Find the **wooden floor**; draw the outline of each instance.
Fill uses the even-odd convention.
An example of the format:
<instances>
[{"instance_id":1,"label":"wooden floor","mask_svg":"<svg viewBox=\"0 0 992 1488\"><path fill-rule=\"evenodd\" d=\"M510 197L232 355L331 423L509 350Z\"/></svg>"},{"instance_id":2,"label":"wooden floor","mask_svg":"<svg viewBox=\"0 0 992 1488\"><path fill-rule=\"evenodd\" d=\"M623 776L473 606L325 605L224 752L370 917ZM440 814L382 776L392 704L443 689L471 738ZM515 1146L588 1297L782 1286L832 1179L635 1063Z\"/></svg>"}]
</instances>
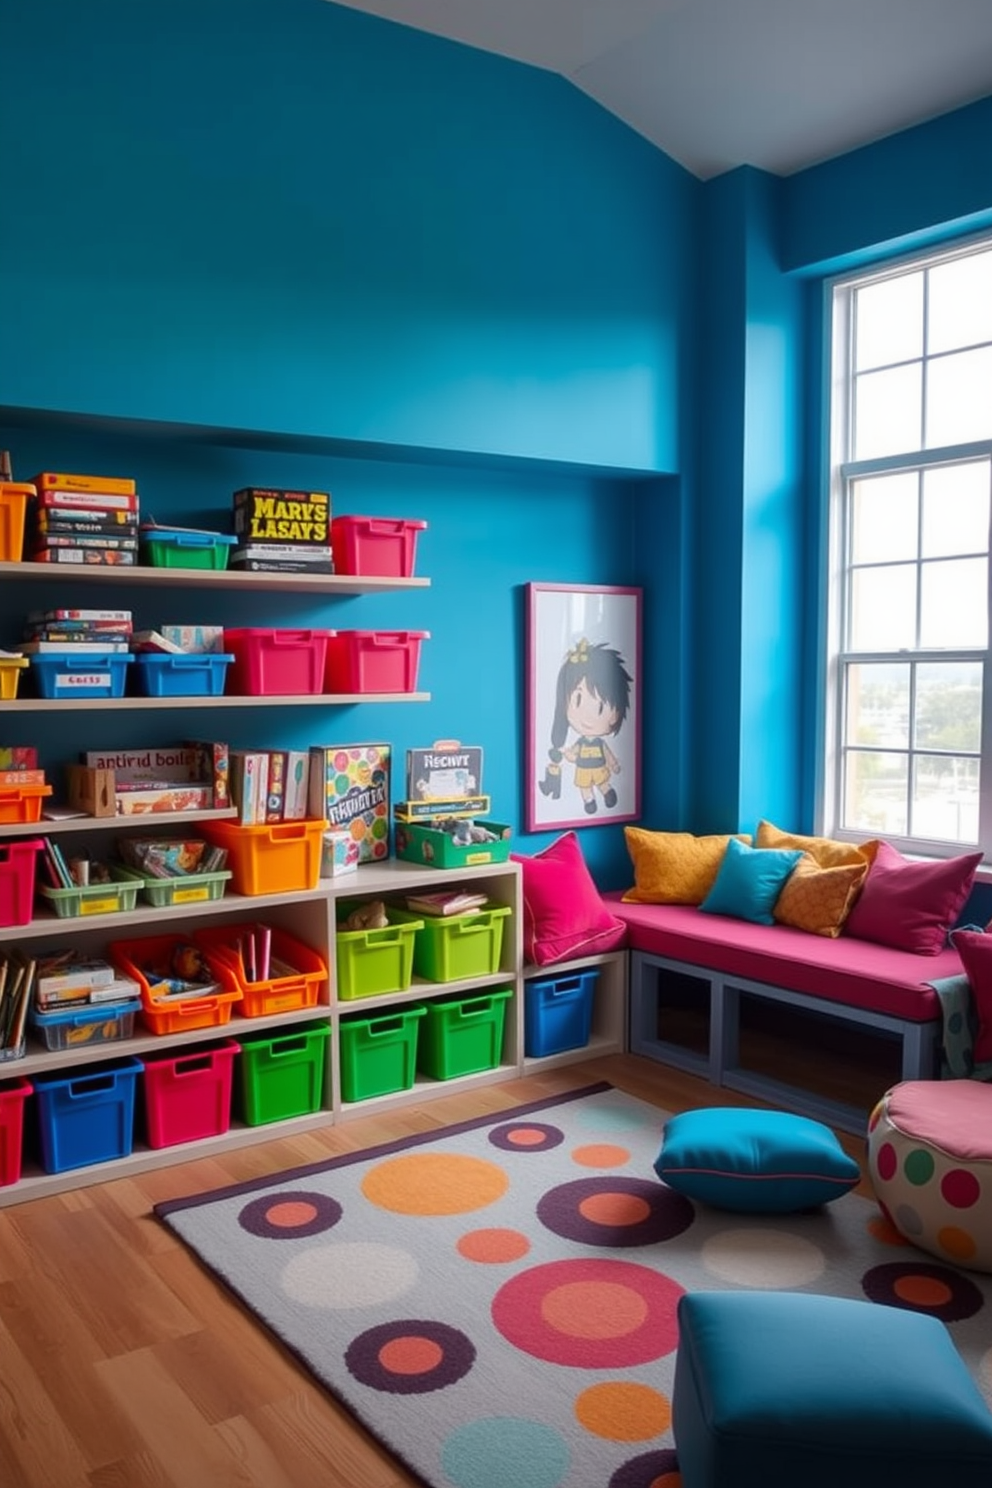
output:
<instances>
[{"instance_id":1,"label":"wooden floor","mask_svg":"<svg viewBox=\"0 0 992 1488\"><path fill-rule=\"evenodd\" d=\"M330 1127L326 1131L286 1138L0 1210L0 1485L4 1488L393 1488L417 1485L226 1291L207 1275L179 1242L151 1216L152 1203L255 1177L529 1101L602 1079L673 1112L702 1104L758 1104L642 1058L622 1054ZM863 1142L840 1133L845 1149L863 1163Z\"/></svg>"}]
</instances>

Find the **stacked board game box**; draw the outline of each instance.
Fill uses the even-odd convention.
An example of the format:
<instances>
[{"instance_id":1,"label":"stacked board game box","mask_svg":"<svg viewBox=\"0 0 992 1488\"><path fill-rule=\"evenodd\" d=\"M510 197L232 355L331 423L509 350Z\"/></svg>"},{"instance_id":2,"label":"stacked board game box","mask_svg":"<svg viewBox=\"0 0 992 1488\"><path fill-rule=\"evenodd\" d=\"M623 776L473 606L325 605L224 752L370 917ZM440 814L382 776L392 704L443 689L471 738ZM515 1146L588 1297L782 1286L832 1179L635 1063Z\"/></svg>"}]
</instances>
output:
<instances>
[{"instance_id":1,"label":"stacked board game box","mask_svg":"<svg viewBox=\"0 0 992 1488\"><path fill-rule=\"evenodd\" d=\"M391 749L387 743L310 747L309 792L309 817L326 819L331 830L346 831L358 846L359 863L381 861L389 856L389 820Z\"/></svg>"},{"instance_id":2,"label":"stacked board game box","mask_svg":"<svg viewBox=\"0 0 992 1488\"><path fill-rule=\"evenodd\" d=\"M130 649L133 625L131 610L53 608L29 613L25 619L22 650L27 655L98 653L126 653Z\"/></svg>"},{"instance_id":3,"label":"stacked board game box","mask_svg":"<svg viewBox=\"0 0 992 1488\"><path fill-rule=\"evenodd\" d=\"M229 567L252 571L332 573L334 569L330 533L331 500L328 492L248 487L235 492L233 498L233 523L237 543L229 558Z\"/></svg>"},{"instance_id":4,"label":"stacked board game box","mask_svg":"<svg viewBox=\"0 0 992 1488\"><path fill-rule=\"evenodd\" d=\"M41 472L32 479L36 494L30 503L24 552L34 561L54 564L127 566L137 564L138 542L139 498L133 478L51 472Z\"/></svg>"}]
</instances>

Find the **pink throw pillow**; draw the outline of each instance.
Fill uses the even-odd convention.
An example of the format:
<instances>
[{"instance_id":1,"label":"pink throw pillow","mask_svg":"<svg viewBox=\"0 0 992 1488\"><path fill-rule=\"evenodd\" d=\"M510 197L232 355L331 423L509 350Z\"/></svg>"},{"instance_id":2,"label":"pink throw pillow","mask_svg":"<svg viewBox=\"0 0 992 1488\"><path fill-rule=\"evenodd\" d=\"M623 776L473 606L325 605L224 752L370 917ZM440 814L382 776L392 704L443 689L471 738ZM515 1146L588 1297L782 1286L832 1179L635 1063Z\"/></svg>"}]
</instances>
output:
<instances>
[{"instance_id":1,"label":"pink throw pillow","mask_svg":"<svg viewBox=\"0 0 992 1488\"><path fill-rule=\"evenodd\" d=\"M576 834L570 831L532 857L511 853L511 859L521 865L522 881L524 949L527 962L539 966L614 949L624 943L627 928L625 922L612 914L600 894L585 862Z\"/></svg>"},{"instance_id":2,"label":"pink throw pillow","mask_svg":"<svg viewBox=\"0 0 992 1488\"><path fill-rule=\"evenodd\" d=\"M974 1041L973 1055L976 1065L992 1061L992 935L977 931L958 930L953 936L953 945L958 951L970 985L978 1026Z\"/></svg>"},{"instance_id":3,"label":"pink throw pillow","mask_svg":"<svg viewBox=\"0 0 992 1488\"><path fill-rule=\"evenodd\" d=\"M919 861L906 858L887 842L880 842L860 895L845 922L843 934L923 955L936 955L943 949L970 892L983 853L978 852L940 861Z\"/></svg>"}]
</instances>

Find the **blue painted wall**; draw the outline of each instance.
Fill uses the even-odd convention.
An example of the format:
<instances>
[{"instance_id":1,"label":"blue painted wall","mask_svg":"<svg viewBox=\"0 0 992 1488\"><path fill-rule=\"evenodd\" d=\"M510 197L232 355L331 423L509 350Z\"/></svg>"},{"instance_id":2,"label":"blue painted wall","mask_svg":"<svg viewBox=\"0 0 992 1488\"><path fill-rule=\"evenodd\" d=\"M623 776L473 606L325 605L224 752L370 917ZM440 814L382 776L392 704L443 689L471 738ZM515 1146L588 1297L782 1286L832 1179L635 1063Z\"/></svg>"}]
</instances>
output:
<instances>
[{"instance_id":1,"label":"blue painted wall","mask_svg":"<svg viewBox=\"0 0 992 1488\"><path fill-rule=\"evenodd\" d=\"M388 738L398 752L449 733L487 747L487 784L498 812L522 822L523 600L527 580L644 585L644 822L659 828L748 831L760 814L800 828L812 825L817 690L816 615L821 523L820 278L827 267L982 223L992 216L992 100L781 182L747 169L704 185L554 76L315 0L31 0L1 0L5 232L0 235L0 439L25 477L44 465L133 471L148 512L178 521L224 515L237 485L309 483L331 489L336 510L428 519L417 562L430 590L309 605L290 595L252 605L254 620L429 630L420 677L431 704L278 714L279 740ZM194 601L137 593L139 621L245 619L241 600L199 592ZM604 887L630 879L621 828L584 830L583 849ZM148 717L84 723L101 746L148 735ZM231 723L232 742L274 743L272 710ZM0 646L14 642L24 595L0 594Z\"/></svg>"}]
</instances>

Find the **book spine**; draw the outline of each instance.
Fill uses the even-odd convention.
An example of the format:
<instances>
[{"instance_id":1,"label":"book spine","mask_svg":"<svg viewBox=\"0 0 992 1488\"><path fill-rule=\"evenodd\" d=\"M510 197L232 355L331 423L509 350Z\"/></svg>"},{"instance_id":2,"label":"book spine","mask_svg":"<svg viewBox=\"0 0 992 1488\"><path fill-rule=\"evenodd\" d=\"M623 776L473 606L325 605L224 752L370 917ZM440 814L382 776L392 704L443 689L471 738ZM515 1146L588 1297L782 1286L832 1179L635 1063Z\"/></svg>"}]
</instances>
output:
<instances>
[{"instance_id":1,"label":"book spine","mask_svg":"<svg viewBox=\"0 0 992 1488\"><path fill-rule=\"evenodd\" d=\"M308 813L309 756L306 750L286 750L286 779L284 803L284 820L301 820L306 818Z\"/></svg>"},{"instance_id":2,"label":"book spine","mask_svg":"<svg viewBox=\"0 0 992 1488\"><path fill-rule=\"evenodd\" d=\"M99 492L134 495L137 489L136 482L133 478L112 477L108 476L58 472L42 472L34 477L31 483L40 491Z\"/></svg>"},{"instance_id":3,"label":"book spine","mask_svg":"<svg viewBox=\"0 0 992 1488\"><path fill-rule=\"evenodd\" d=\"M100 548L88 549L74 547L70 548L54 548L36 552L31 555L32 561L58 564L120 566L130 566L136 564L137 558L136 552L108 550Z\"/></svg>"},{"instance_id":4,"label":"book spine","mask_svg":"<svg viewBox=\"0 0 992 1488\"><path fill-rule=\"evenodd\" d=\"M37 509L54 509L67 508L101 510L113 510L137 513L140 508L138 494L103 490L83 491L75 489L50 488L38 490Z\"/></svg>"},{"instance_id":5,"label":"book spine","mask_svg":"<svg viewBox=\"0 0 992 1488\"><path fill-rule=\"evenodd\" d=\"M130 625L132 621L132 614L131 610L80 609L56 608L46 610L29 612L25 618L28 623L46 622L50 621L92 623L98 624L106 622L126 623Z\"/></svg>"},{"instance_id":6,"label":"book spine","mask_svg":"<svg viewBox=\"0 0 992 1488\"><path fill-rule=\"evenodd\" d=\"M268 751L267 766L268 778L267 782L266 803L264 820L269 823L282 821L284 817L287 762L287 751L281 750Z\"/></svg>"},{"instance_id":7,"label":"book spine","mask_svg":"<svg viewBox=\"0 0 992 1488\"><path fill-rule=\"evenodd\" d=\"M40 785L46 784L45 771L36 769L1 768L0 773L0 786L5 787L17 786Z\"/></svg>"},{"instance_id":8,"label":"book spine","mask_svg":"<svg viewBox=\"0 0 992 1488\"><path fill-rule=\"evenodd\" d=\"M44 513L40 514L33 524L35 532L41 536L49 536L53 534L72 535L76 534L118 536L137 535L137 527L126 520L114 520L115 516L120 519L128 518L132 514L122 513L103 513L86 511L70 516L49 516Z\"/></svg>"},{"instance_id":9,"label":"book spine","mask_svg":"<svg viewBox=\"0 0 992 1488\"><path fill-rule=\"evenodd\" d=\"M63 532L39 531L36 551L43 551L48 548L61 547L98 548L138 551L137 538L105 533L91 533L76 531L69 533Z\"/></svg>"}]
</instances>

